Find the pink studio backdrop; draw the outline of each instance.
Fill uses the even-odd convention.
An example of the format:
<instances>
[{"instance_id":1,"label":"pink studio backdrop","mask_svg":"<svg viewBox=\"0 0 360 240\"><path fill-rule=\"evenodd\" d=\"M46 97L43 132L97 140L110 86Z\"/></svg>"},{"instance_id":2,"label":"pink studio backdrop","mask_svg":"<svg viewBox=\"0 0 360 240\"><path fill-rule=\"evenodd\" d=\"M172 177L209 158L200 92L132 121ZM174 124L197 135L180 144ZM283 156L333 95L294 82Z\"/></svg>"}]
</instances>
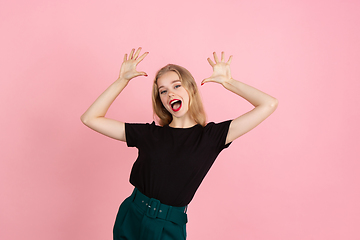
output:
<instances>
[{"instance_id":1,"label":"pink studio backdrop","mask_svg":"<svg viewBox=\"0 0 360 240\"><path fill-rule=\"evenodd\" d=\"M1 62L0 103L1 108L0 217L0 239L35 239L40 240L87 239L112 239L112 227L119 204L133 190L128 180L131 167L137 155L137 149L127 148L124 143L105 137L86 128L80 121L80 116L102 91L116 79L124 54L139 46L150 53L137 69L148 72L149 78L141 77L133 80L109 110L108 116L127 122L151 122L153 118L150 97L152 80L156 71L167 63L175 63L190 69L198 83L211 74L211 68L206 59L215 51L225 51L227 57L233 53L232 72L234 78L256 87L278 98L280 103L275 113L258 127L237 140L220 155L189 207L188 239L299 240L315 240L359 239L360 213L359 141L360 37L360 1L241 1L164 1L85 1L81 0L49 1L19 1L0 2ZM250 104L218 85L209 83L200 88L209 120L216 122L234 118L250 109Z\"/></svg>"}]
</instances>

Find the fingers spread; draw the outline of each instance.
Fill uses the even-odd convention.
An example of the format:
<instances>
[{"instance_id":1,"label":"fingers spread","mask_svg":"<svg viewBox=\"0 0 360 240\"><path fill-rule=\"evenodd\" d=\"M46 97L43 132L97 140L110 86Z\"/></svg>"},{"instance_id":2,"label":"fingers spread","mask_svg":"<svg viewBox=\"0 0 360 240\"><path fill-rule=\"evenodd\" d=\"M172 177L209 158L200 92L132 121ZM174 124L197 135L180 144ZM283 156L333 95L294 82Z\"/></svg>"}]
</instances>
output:
<instances>
[{"instance_id":1,"label":"fingers spread","mask_svg":"<svg viewBox=\"0 0 360 240\"><path fill-rule=\"evenodd\" d=\"M232 54L229 58L228 62L226 63L230 64L231 64L231 63L233 56Z\"/></svg>"},{"instance_id":2,"label":"fingers spread","mask_svg":"<svg viewBox=\"0 0 360 240\"><path fill-rule=\"evenodd\" d=\"M123 61L125 61L123 62L127 61L127 54L125 54L124 57Z\"/></svg>"},{"instance_id":3,"label":"fingers spread","mask_svg":"<svg viewBox=\"0 0 360 240\"><path fill-rule=\"evenodd\" d=\"M208 61L211 66L214 67L215 64L213 62L210 58L207 58Z\"/></svg>"},{"instance_id":4,"label":"fingers spread","mask_svg":"<svg viewBox=\"0 0 360 240\"><path fill-rule=\"evenodd\" d=\"M213 53L215 62L218 63L219 62L218 58L216 54L216 52Z\"/></svg>"},{"instance_id":5,"label":"fingers spread","mask_svg":"<svg viewBox=\"0 0 360 240\"><path fill-rule=\"evenodd\" d=\"M133 56L135 49L132 49L129 55L129 60L134 58L133 57Z\"/></svg>"},{"instance_id":6,"label":"fingers spread","mask_svg":"<svg viewBox=\"0 0 360 240\"><path fill-rule=\"evenodd\" d=\"M142 48L140 46L135 53L134 57L135 61L138 56Z\"/></svg>"},{"instance_id":7,"label":"fingers spread","mask_svg":"<svg viewBox=\"0 0 360 240\"><path fill-rule=\"evenodd\" d=\"M221 62L224 62L224 52L221 52Z\"/></svg>"},{"instance_id":8,"label":"fingers spread","mask_svg":"<svg viewBox=\"0 0 360 240\"><path fill-rule=\"evenodd\" d=\"M140 56L137 60L137 64L143 60L149 53L150 52L146 52Z\"/></svg>"}]
</instances>

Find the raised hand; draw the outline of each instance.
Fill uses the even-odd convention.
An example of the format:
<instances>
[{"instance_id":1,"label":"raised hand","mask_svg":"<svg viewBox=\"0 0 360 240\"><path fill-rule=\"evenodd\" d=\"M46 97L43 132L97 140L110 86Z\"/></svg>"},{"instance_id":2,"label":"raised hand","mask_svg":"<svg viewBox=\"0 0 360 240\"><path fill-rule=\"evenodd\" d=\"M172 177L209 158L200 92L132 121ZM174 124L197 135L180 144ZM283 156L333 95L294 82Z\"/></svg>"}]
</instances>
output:
<instances>
[{"instance_id":1,"label":"raised hand","mask_svg":"<svg viewBox=\"0 0 360 240\"><path fill-rule=\"evenodd\" d=\"M135 53L135 49L132 49L129 55L129 58L125 53L123 62L121 66L119 77L127 80L131 80L133 78L140 76L146 76L148 75L144 72L139 72L136 70L136 66L148 55L148 52L146 52L138 58L140 52L142 48L140 46Z\"/></svg>"},{"instance_id":2,"label":"raised hand","mask_svg":"<svg viewBox=\"0 0 360 240\"><path fill-rule=\"evenodd\" d=\"M225 62L224 57L224 52L221 53L221 60L220 62L215 52L213 53L214 57L215 63L209 58L207 59L209 63L213 68L213 72L211 76L205 79L201 82L201 86L202 85L207 82L214 82L222 84L227 81L231 79L232 77L231 78L230 64L233 56L231 55L228 60L229 61Z\"/></svg>"}]
</instances>

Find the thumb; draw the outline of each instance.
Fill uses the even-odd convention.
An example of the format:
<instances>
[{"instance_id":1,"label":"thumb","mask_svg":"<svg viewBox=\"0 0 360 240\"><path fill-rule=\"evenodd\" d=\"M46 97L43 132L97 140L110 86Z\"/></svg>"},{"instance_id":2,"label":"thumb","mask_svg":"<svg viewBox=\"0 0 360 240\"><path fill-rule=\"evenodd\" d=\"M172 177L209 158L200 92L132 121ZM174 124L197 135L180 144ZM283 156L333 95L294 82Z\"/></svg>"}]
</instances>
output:
<instances>
[{"instance_id":1,"label":"thumb","mask_svg":"<svg viewBox=\"0 0 360 240\"><path fill-rule=\"evenodd\" d=\"M203 80L202 79L201 85L203 85L203 84L211 81L211 78L207 78Z\"/></svg>"},{"instance_id":2,"label":"thumb","mask_svg":"<svg viewBox=\"0 0 360 240\"><path fill-rule=\"evenodd\" d=\"M148 76L147 73L143 72L139 72L135 75L138 76L146 76L147 77Z\"/></svg>"},{"instance_id":3,"label":"thumb","mask_svg":"<svg viewBox=\"0 0 360 240\"><path fill-rule=\"evenodd\" d=\"M146 77L148 76L147 73L143 72L141 72L142 77L143 76L147 76Z\"/></svg>"}]
</instances>

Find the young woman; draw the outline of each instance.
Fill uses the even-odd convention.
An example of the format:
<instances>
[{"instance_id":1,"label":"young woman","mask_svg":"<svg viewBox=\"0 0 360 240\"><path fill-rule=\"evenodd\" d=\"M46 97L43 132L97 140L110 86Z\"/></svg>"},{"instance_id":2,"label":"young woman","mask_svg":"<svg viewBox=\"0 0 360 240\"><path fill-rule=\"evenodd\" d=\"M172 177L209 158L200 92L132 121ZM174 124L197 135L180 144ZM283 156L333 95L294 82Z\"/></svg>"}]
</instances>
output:
<instances>
[{"instance_id":1,"label":"young woman","mask_svg":"<svg viewBox=\"0 0 360 240\"><path fill-rule=\"evenodd\" d=\"M148 51L139 56L141 49L132 49L129 55L125 54L118 79L106 90L97 99L81 117L82 122L92 129L107 136L126 142L129 147L138 147L139 155L133 166L130 177L130 182L135 187L131 196L124 200L119 209L114 226L114 239L144 240L151 239L171 240L186 239L187 207L208 171L218 155L223 149L228 147L232 141L254 128L274 112L278 104L278 100L250 86L235 80L231 77L230 66L232 56L225 62L223 51L220 60L214 52L214 62L208 57L208 61L213 69L212 75L202 81L201 85L208 82L214 82L219 84L248 101L254 106L252 110L232 120L216 123L207 123L197 86L192 75L184 68L177 65L169 64L158 71L154 79L152 98L154 113L159 117L159 126L154 123L148 124L126 123L106 118L105 114L112 103L132 79L139 76L147 76L146 72L138 72L135 67L148 55Z\"/></svg>"}]
</instances>

